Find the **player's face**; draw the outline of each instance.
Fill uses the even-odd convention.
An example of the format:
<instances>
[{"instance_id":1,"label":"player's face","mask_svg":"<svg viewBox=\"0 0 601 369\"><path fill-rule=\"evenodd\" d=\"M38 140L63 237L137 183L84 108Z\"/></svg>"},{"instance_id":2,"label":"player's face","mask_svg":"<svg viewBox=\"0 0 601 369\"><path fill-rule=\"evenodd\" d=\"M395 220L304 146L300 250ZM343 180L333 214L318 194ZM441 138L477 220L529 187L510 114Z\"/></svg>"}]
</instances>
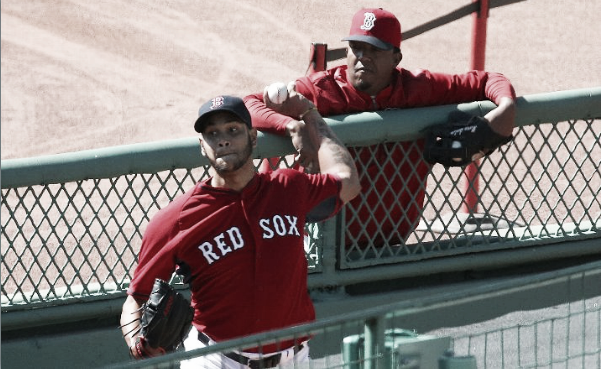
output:
<instances>
[{"instance_id":1,"label":"player's face","mask_svg":"<svg viewBox=\"0 0 601 369\"><path fill-rule=\"evenodd\" d=\"M204 128L202 135L202 146L205 154L212 166L218 173L222 174L235 171L241 168L250 161L253 149L256 145L256 130L251 130L233 114L226 112L219 112L212 115L209 122Z\"/></svg>"},{"instance_id":2,"label":"player's face","mask_svg":"<svg viewBox=\"0 0 601 369\"><path fill-rule=\"evenodd\" d=\"M348 78L351 83L356 89L374 96L390 84L392 73L402 58L401 53L393 50L386 50L378 48L368 43L355 41L349 41L349 47L347 52Z\"/></svg>"}]
</instances>

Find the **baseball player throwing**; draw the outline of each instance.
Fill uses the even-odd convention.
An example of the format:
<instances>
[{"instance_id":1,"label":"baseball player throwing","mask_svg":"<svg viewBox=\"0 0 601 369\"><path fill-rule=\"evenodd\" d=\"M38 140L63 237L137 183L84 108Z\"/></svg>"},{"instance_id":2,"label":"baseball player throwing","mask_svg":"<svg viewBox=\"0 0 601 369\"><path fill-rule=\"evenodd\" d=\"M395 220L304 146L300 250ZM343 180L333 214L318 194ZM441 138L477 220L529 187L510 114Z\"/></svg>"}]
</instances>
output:
<instances>
[{"instance_id":1,"label":"baseball player throwing","mask_svg":"<svg viewBox=\"0 0 601 369\"><path fill-rule=\"evenodd\" d=\"M257 142L257 131L252 125L250 115L241 98L220 95L202 105L194 127L200 134L201 149L213 168L213 177L203 180L164 208L150 221L144 234L137 267L122 310L121 323L126 326L140 316L139 308L148 299L156 277L168 281L176 268L191 288L191 304L194 309L193 328L183 344L187 350L234 338L312 321L315 317L314 308L307 291L307 263L303 248L303 232L306 214L316 205L329 199L331 216L335 214L343 204L355 197L360 189L357 172L350 154L334 135L312 103L296 92L294 84L289 84L288 98L281 104L270 104L266 93L264 101L279 112L296 118L301 117L318 152L320 173L307 175L296 170L282 169L269 173L257 173L253 164L252 152ZM211 368L274 367L293 360L300 361L308 357L307 338L259 347L242 352L236 351L202 357L182 362L182 368L193 367ZM137 336L128 328L123 331L127 346L135 345ZM141 350L129 350L135 358ZM160 354L149 349L146 354Z\"/></svg>"}]
</instances>

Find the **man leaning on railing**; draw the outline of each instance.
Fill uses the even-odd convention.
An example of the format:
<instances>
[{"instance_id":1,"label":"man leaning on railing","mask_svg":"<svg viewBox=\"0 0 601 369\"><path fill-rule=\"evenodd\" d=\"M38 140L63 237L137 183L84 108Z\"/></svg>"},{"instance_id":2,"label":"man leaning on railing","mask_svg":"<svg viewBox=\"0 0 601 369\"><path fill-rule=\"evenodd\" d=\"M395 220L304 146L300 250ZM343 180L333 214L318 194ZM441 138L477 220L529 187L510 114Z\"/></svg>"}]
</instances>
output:
<instances>
[{"instance_id":1,"label":"man leaning on railing","mask_svg":"<svg viewBox=\"0 0 601 369\"><path fill-rule=\"evenodd\" d=\"M342 40L348 41L347 64L296 79L297 90L313 102L322 116L328 116L389 109L410 108L471 102L489 99L498 106L484 116L493 132L505 137L511 136L514 125L515 111L515 92L509 80L499 73L476 71L455 75L435 73L426 70L408 71L398 66L402 59L400 22L393 14L380 8L359 10L353 17L349 35ZM357 164L363 189L370 188L370 179L385 175L375 185L377 191L365 193L351 201L349 207L357 213L346 211L347 233L352 236L346 243L370 241L377 245L382 243L385 236L391 243L400 243L418 223L424 200L427 176L431 166L422 158L423 140L418 140L417 145L411 142L398 143L394 142L375 145L368 150L350 150ZM259 130L277 134L291 136L301 157L300 162L308 171L317 168L314 151L306 141L302 122L275 112L264 104L262 93L246 96L245 102L253 117L253 121ZM398 227L384 219L401 220ZM399 171L402 175L393 175Z\"/></svg>"}]
</instances>

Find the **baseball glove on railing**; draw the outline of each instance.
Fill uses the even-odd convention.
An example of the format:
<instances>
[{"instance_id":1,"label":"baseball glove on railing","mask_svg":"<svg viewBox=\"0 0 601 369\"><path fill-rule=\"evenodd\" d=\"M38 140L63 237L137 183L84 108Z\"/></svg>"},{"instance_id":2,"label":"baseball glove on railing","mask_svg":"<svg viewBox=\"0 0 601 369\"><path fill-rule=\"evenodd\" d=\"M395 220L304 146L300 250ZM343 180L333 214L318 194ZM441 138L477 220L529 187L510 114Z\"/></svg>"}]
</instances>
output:
<instances>
[{"instance_id":1,"label":"baseball glove on railing","mask_svg":"<svg viewBox=\"0 0 601 369\"><path fill-rule=\"evenodd\" d=\"M167 282L156 278L153 289L147 302L143 304L141 308L142 314L140 321L140 330L135 345L130 349L137 351L132 355L135 357L145 357L156 356L157 351L162 354L176 350L183 341L190 330L193 317L194 311L189 302ZM153 348L147 351L146 347Z\"/></svg>"},{"instance_id":2,"label":"baseball glove on railing","mask_svg":"<svg viewBox=\"0 0 601 369\"><path fill-rule=\"evenodd\" d=\"M485 118L468 114L460 111L454 111L449 114L449 119L447 123L431 126L426 129L425 145L423 155L425 160L431 164L439 163L446 167L467 165L476 159L489 154L502 145L511 141L514 136L502 136L493 131Z\"/></svg>"}]
</instances>

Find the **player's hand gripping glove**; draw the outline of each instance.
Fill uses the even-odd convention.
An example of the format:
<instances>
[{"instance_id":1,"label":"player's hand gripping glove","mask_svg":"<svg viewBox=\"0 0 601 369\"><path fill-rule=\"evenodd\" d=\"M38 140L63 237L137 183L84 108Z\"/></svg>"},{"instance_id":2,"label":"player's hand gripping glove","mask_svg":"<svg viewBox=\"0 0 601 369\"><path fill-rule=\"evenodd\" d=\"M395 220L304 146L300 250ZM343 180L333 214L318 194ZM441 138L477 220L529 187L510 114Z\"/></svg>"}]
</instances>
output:
<instances>
[{"instance_id":1,"label":"player's hand gripping glove","mask_svg":"<svg viewBox=\"0 0 601 369\"><path fill-rule=\"evenodd\" d=\"M133 356L137 358L156 356L176 350L183 341L190 330L193 317L194 311L189 302L167 282L160 279L156 279L151 293L149 299L141 308L142 313L140 321L141 327L135 343L131 348Z\"/></svg>"},{"instance_id":2,"label":"player's hand gripping glove","mask_svg":"<svg viewBox=\"0 0 601 369\"><path fill-rule=\"evenodd\" d=\"M431 126L426 129L425 145L423 155L425 160L431 164L439 163L446 167L457 166L464 166L481 157L491 153L500 146L509 142L513 139L513 135L507 136L502 136L493 131L485 118L468 114L460 111L454 111L449 114L449 118L447 123Z\"/></svg>"}]
</instances>

